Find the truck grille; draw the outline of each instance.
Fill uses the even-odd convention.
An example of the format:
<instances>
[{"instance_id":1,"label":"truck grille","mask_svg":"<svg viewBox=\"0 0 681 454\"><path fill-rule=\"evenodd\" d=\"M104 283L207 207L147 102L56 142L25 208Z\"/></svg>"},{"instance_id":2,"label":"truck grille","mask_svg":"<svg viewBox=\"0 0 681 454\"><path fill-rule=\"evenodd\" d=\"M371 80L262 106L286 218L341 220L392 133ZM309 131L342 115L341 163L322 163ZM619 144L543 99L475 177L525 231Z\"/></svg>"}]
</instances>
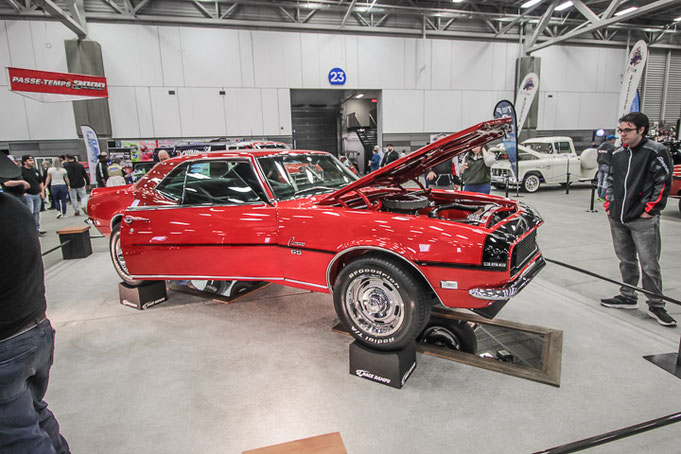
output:
<instances>
[{"instance_id":1,"label":"truck grille","mask_svg":"<svg viewBox=\"0 0 681 454\"><path fill-rule=\"evenodd\" d=\"M516 243L513 248L511 260L511 276L512 276L519 272L534 255L538 249L536 242L536 230L534 230L523 238L520 242Z\"/></svg>"},{"instance_id":2,"label":"truck grille","mask_svg":"<svg viewBox=\"0 0 681 454\"><path fill-rule=\"evenodd\" d=\"M509 174L509 170L507 169L502 169L492 168L492 176L503 177Z\"/></svg>"}]
</instances>

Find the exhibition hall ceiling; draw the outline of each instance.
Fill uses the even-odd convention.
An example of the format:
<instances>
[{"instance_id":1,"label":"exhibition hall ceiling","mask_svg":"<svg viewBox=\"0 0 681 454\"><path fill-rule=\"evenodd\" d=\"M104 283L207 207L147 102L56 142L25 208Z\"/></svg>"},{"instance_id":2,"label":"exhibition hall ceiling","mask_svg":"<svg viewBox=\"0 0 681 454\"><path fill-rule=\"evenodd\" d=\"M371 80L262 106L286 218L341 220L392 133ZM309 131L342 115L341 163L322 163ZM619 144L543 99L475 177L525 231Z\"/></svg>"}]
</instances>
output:
<instances>
[{"instance_id":1,"label":"exhibition hall ceiling","mask_svg":"<svg viewBox=\"0 0 681 454\"><path fill-rule=\"evenodd\" d=\"M265 29L320 31L334 33L360 33L433 38L463 38L522 41L528 54L547 46L566 42L621 46L643 38L655 47L681 48L681 1L677 0L374 0L246 0L239 1L210 0L0 0L0 17L6 19L43 19L59 20L81 38L87 37L87 22L113 22Z\"/></svg>"}]
</instances>

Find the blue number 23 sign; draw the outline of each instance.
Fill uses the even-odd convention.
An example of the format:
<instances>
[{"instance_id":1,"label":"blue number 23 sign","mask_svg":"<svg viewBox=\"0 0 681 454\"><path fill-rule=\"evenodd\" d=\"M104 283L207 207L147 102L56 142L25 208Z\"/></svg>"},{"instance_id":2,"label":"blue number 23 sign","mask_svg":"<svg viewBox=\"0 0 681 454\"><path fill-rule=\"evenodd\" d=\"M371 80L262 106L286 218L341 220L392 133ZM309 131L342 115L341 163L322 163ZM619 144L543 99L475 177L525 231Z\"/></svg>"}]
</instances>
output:
<instances>
[{"instance_id":1,"label":"blue number 23 sign","mask_svg":"<svg viewBox=\"0 0 681 454\"><path fill-rule=\"evenodd\" d=\"M334 85L344 85L346 80L346 75L343 69L339 68L332 68L328 75L329 84Z\"/></svg>"}]
</instances>

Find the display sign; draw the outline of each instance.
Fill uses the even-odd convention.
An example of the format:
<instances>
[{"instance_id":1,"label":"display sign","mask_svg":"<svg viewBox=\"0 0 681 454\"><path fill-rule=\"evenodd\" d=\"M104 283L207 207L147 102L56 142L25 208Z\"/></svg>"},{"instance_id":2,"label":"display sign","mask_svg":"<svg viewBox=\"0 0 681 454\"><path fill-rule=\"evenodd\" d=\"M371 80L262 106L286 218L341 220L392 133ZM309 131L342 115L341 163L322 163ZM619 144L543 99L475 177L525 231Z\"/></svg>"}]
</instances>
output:
<instances>
[{"instance_id":1,"label":"display sign","mask_svg":"<svg viewBox=\"0 0 681 454\"><path fill-rule=\"evenodd\" d=\"M507 136L502 139L506 152L508 156L515 179L518 180L517 142L516 113L513 104L507 100L503 100L498 102L494 109L494 118L511 117L513 120L511 126L512 126L511 131Z\"/></svg>"},{"instance_id":2,"label":"display sign","mask_svg":"<svg viewBox=\"0 0 681 454\"><path fill-rule=\"evenodd\" d=\"M339 68L332 68L328 75L329 84L334 85L344 85L346 81L346 75L343 69Z\"/></svg>"},{"instance_id":3,"label":"display sign","mask_svg":"<svg viewBox=\"0 0 681 454\"><path fill-rule=\"evenodd\" d=\"M523 79L519 87L515 103L517 127L517 134L519 135L526 119L538 89L539 83L539 77L534 73L528 73Z\"/></svg>"},{"instance_id":4,"label":"display sign","mask_svg":"<svg viewBox=\"0 0 681 454\"><path fill-rule=\"evenodd\" d=\"M639 40L633 47L628 57L627 64L619 97L618 118L632 111L632 107L643 72L647 60L648 52L647 44L643 40Z\"/></svg>"},{"instance_id":5,"label":"display sign","mask_svg":"<svg viewBox=\"0 0 681 454\"><path fill-rule=\"evenodd\" d=\"M106 78L97 76L43 71L8 67L11 91L42 102L74 101L108 97L108 88Z\"/></svg>"},{"instance_id":6,"label":"display sign","mask_svg":"<svg viewBox=\"0 0 681 454\"><path fill-rule=\"evenodd\" d=\"M100 151L99 143L97 135L91 127L86 125L82 125L81 130L85 144L90 172L90 183L94 185L96 182L96 171L95 171Z\"/></svg>"}]
</instances>

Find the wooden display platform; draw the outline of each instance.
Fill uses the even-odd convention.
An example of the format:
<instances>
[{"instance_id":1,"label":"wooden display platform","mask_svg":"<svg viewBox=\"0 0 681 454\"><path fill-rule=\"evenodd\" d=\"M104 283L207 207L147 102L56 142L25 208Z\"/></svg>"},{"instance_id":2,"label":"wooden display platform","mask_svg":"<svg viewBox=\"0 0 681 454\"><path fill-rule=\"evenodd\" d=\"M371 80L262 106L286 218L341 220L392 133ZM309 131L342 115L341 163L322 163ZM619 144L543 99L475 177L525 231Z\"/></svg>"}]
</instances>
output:
<instances>
[{"instance_id":1,"label":"wooden display platform","mask_svg":"<svg viewBox=\"0 0 681 454\"><path fill-rule=\"evenodd\" d=\"M541 335L543 339L541 363L541 368L526 368L496 359L483 357L438 346L416 343L416 351L428 355L522 378L554 386L560 387L563 331L532 325L528 325L510 321L495 319L490 320L470 313L433 308L432 312L433 316L505 328L535 335ZM332 330L343 334L350 335L340 322Z\"/></svg>"},{"instance_id":2,"label":"wooden display platform","mask_svg":"<svg viewBox=\"0 0 681 454\"><path fill-rule=\"evenodd\" d=\"M243 451L243 454L347 454L346 450L339 432L328 434L265 447L251 450Z\"/></svg>"}]
</instances>

